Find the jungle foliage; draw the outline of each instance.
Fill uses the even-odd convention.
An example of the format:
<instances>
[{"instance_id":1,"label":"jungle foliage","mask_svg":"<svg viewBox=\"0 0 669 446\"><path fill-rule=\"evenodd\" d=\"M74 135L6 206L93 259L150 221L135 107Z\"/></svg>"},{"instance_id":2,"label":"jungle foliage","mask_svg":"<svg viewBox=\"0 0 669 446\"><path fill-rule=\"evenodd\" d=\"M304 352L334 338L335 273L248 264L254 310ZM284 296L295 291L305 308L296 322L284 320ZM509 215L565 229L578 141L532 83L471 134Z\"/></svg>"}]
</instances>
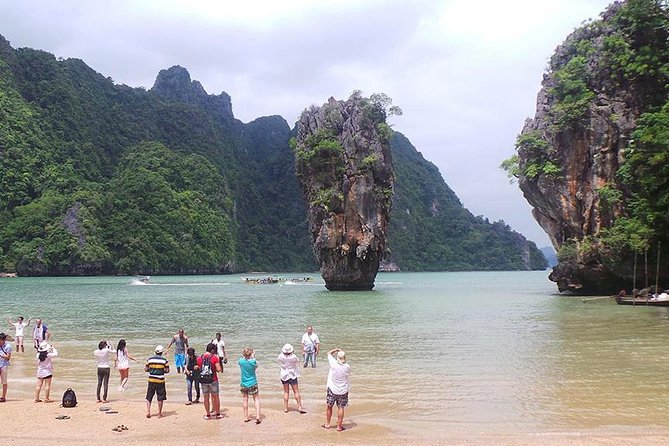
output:
<instances>
[{"instance_id":1,"label":"jungle foliage","mask_svg":"<svg viewBox=\"0 0 669 446\"><path fill-rule=\"evenodd\" d=\"M291 128L280 116L263 117L249 123L241 123L223 111L227 95L210 96L186 85L165 85L149 90L119 85L75 59L59 60L47 52L24 48L15 50L0 36L0 269L24 274L209 273L258 270L273 271L308 271L316 268L307 230L305 204L299 189L293 154L289 147ZM516 235L501 223L490 224L467 213L433 167L403 139L396 140L389 127L380 130L397 145L397 206L393 214L411 212L411 219L398 217L389 240L394 254L405 270L490 269L518 269ZM312 156L327 157L338 149L323 139ZM443 204L439 219L434 220L428 210L436 196ZM435 192L425 196L424 187Z\"/></svg>"}]
</instances>

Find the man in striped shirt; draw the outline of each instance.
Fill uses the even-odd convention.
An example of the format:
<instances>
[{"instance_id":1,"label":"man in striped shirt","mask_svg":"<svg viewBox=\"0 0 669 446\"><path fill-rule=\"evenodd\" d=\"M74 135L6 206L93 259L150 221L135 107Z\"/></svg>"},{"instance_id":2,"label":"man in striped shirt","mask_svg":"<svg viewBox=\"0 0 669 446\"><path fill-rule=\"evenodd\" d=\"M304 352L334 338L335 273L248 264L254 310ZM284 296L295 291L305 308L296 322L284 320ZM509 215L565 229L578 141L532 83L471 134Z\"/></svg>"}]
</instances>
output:
<instances>
[{"instance_id":1,"label":"man in striped shirt","mask_svg":"<svg viewBox=\"0 0 669 446\"><path fill-rule=\"evenodd\" d=\"M164 348L162 345L158 345L155 350L156 355L148 358L144 368L148 375L148 384L146 397L147 405L147 418L151 418L151 405L154 394L157 396L158 406L158 417L161 418L162 414L163 401L167 399L166 395L165 380L165 374L169 374L169 369L168 360L163 357Z\"/></svg>"}]
</instances>

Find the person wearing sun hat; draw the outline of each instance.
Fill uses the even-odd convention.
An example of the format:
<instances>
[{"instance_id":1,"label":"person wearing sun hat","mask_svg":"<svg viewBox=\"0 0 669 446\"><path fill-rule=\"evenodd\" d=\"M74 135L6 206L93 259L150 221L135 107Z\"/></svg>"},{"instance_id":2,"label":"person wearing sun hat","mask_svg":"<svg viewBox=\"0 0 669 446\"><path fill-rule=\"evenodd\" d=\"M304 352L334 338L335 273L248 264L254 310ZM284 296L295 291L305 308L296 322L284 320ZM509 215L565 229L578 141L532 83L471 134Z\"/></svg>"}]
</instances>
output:
<instances>
[{"instance_id":1,"label":"person wearing sun hat","mask_svg":"<svg viewBox=\"0 0 669 446\"><path fill-rule=\"evenodd\" d=\"M302 401L298 386L298 378L300 374L298 363L301 361L294 353L294 349L292 345L288 343L282 347L282 352L277 359L280 365L280 379L283 386L284 394L283 392L284 412L286 413L290 412L288 408L290 387L293 389L293 394L297 404L299 413L306 413L302 406Z\"/></svg>"},{"instance_id":2,"label":"person wearing sun hat","mask_svg":"<svg viewBox=\"0 0 669 446\"><path fill-rule=\"evenodd\" d=\"M338 347L329 351L327 356L330 367L327 380L326 409L326 423L320 426L327 429L331 428L331 420L333 412L333 406L337 403L337 431L342 431L346 429L342 426L344 415L344 409L348 404L348 396L350 385L350 367L347 361L345 352Z\"/></svg>"},{"instance_id":3,"label":"person wearing sun hat","mask_svg":"<svg viewBox=\"0 0 669 446\"><path fill-rule=\"evenodd\" d=\"M169 374L169 364L167 359L163 357L164 348L161 344L155 347L155 355L148 358L145 367L145 371L148 372L148 382L146 398L147 406L146 418L151 418L151 404L155 394L158 402L158 417L162 418L163 401L167 399L166 395L165 380L165 374Z\"/></svg>"},{"instance_id":4,"label":"person wearing sun hat","mask_svg":"<svg viewBox=\"0 0 669 446\"><path fill-rule=\"evenodd\" d=\"M36 356L37 362L37 382L35 390L35 402L41 402L40 393L43 385L45 389L45 396L44 403L51 403L50 394L53 372L52 358L58 355L56 348L45 340L40 342L37 350L38 352Z\"/></svg>"}]
</instances>

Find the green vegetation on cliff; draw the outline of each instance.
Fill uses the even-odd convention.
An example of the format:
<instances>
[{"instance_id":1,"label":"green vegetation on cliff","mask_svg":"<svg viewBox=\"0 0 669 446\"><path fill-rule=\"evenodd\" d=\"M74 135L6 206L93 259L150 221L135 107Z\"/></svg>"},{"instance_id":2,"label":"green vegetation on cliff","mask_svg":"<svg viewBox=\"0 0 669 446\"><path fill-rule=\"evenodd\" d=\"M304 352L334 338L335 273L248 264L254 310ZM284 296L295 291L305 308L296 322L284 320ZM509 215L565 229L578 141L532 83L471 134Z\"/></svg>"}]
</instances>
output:
<instances>
[{"instance_id":1,"label":"green vegetation on cliff","mask_svg":"<svg viewBox=\"0 0 669 446\"><path fill-rule=\"evenodd\" d=\"M256 270L291 271L315 270L316 264L309 242L305 204L298 187L293 155L289 147L291 129L282 117L269 116L245 124L233 118L229 95L210 96L180 66L161 71L151 91L116 84L77 59L58 60L49 53L25 48L15 50L0 36L0 269L28 274L165 273L207 273ZM398 216L389 242L396 260L406 270L485 269L523 269L515 253L515 236L502 223L489 224L477 218L478 224L457 222L467 211L460 210L429 224L429 212L432 196L423 196L421 188L448 189L433 165L427 177L417 178L429 164L408 144L393 139L393 150L405 153L396 157L397 180L396 213L412 212L411 222ZM457 259L461 238L450 228L461 224L460 237L469 238L467 259ZM376 161L370 158L360 163L363 167ZM390 138L389 127L378 130ZM478 228L478 236L466 232L471 228ZM448 249L455 250L452 257L442 255ZM450 192L445 195L457 202L457 198Z\"/></svg>"}]
</instances>

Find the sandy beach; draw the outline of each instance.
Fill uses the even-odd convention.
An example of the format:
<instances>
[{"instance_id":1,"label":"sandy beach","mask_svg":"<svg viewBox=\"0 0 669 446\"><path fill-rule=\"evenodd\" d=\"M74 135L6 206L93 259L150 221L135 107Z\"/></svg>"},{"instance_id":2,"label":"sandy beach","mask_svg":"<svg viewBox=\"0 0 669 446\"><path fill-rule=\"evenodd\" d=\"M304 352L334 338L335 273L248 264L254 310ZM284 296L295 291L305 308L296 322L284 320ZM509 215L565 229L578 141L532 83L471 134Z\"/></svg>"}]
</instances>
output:
<instances>
[{"instance_id":1,"label":"sandy beach","mask_svg":"<svg viewBox=\"0 0 669 446\"><path fill-rule=\"evenodd\" d=\"M81 401L76 408L63 408L56 402L49 404L9 398L0 408L0 413L5 421L2 436L4 445L63 445L77 442L102 446L123 444L138 445L195 445L221 441L225 444L308 445L352 444L359 445L395 445L409 442L413 445L476 445L551 446L620 445L624 446L663 445L667 443L667 435L661 432L638 434L608 434L604 433L484 434L449 432L447 428L422 430L409 426L390 427L359 422L354 415L345 419L346 431L326 430L319 426L323 423L323 409L319 408L303 415L294 410L288 413L275 409L263 409L261 425L243 422L241 407L223 407L224 419L204 421L202 404L186 406L182 403L166 402L163 419L154 415L150 420L145 417L145 405L140 401L112 401L106 405L119 413L108 413L98 410L102 406L92 401ZM123 424L129 429L118 432L112 429ZM68 415L70 419L57 419L62 415Z\"/></svg>"}]
</instances>

